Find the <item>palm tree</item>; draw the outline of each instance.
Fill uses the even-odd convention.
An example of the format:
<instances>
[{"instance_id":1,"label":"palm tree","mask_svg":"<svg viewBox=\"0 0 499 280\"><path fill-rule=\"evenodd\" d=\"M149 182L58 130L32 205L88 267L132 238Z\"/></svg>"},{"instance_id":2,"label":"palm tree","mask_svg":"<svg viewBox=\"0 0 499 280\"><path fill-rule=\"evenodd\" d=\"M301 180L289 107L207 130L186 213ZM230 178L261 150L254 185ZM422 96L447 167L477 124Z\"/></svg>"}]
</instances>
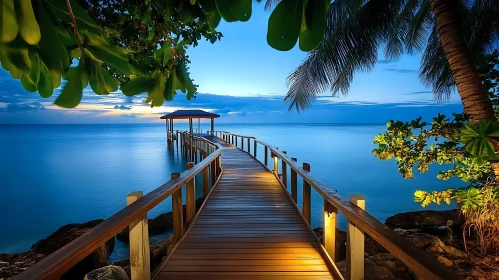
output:
<instances>
[{"instance_id":1,"label":"palm tree","mask_svg":"<svg viewBox=\"0 0 499 280\"><path fill-rule=\"evenodd\" d=\"M482 84L474 59L477 55L489 52L497 47L499 35L499 3L495 0L336 0L329 5L327 17L327 26L321 46L310 53L307 57L289 76L287 82L289 89L285 101L298 110L308 108L317 95L329 91L335 96L341 93L346 95L355 73L359 71L371 71L378 59L378 50L383 48L385 58L389 60L395 59L406 53L424 52L419 73L421 80L427 85L433 87L435 99L440 100L448 98L456 85L466 113L474 123L484 120L496 120L491 102ZM496 177L499 177L499 164L493 164ZM280 1L268 0L266 9ZM494 149L499 153L499 144Z\"/></svg>"}]
</instances>

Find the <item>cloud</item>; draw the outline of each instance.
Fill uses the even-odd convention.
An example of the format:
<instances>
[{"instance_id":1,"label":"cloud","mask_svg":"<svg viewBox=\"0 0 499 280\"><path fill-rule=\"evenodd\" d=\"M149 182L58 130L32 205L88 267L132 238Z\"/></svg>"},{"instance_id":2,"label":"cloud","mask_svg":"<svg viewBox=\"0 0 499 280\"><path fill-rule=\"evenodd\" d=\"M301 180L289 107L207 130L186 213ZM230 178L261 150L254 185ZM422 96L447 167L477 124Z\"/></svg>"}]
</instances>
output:
<instances>
[{"instance_id":1,"label":"cloud","mask_svg":"<svg viewBox=\"0 0 499 280\"><path fill-rule=\"evenodd\" d=\"M41 103L37 102L31 102L29 103L23 103L19 104L13 103L9 103L5 106L7 107L0 108L0 112L9 112L13 113L17 112L36 111L46 110L45 109L45 108Z\"/></svg>"},{"instance_id":2,"label":"cloud","mask_svg":"<svg viewBox=\"0 0 499 280\"><path fill-rule=\"evenodd\" d=\"M434 92L432 91L417 91L415 92L404 93L401 95L414 95L429 94Z\"/></svg>"},{"instance_id":3,"label":"cloud","mask_svg":"<svg viewBox=\"0 0 499 280\"><path fill-rule=\"evenodd\" d=\"M132 106L122 105L116 105L112 108L114 109L121 110L131 110L132 108Z\"/></svg>"},{"instance_id":4,"label":"cloud","mask_svg":"<svg viewBox=\"0 0 499 280\"><path fill-rule=\"evenodd\" d=\"M384 70L386 71L399 73L401 74L412 73L416 73L419 71L416 69L411 69L395 68L385 68Z\"/></svg>"}]
</instances>

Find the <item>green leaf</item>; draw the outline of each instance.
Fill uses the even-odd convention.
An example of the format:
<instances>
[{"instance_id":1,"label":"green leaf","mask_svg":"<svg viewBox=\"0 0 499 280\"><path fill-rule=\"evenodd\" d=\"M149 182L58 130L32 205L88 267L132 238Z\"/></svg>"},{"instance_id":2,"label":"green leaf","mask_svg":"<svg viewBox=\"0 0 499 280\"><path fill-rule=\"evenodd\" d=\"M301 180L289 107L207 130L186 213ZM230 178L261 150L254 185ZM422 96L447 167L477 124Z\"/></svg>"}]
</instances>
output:
<instances>
[{"instance_id":1,"label":"green leaf","mask_svg":"<svg viewBox=\"0 0 499 280\"><path fill-rule=\"evenodd\" d=\"M325 32L326 24L326 7L323 0L308 0L303 15L304 16L302 30L299 36L299 46L302 51L308 52L313 50L317 48L320 44L323 38Z\"/></svg>"},{"instance_id":2,"label":"green leaf","mask_svg":"<svg viewBox=\"0 0 499 280\"><path fill-rule=\"evenodd\" d=\"M221 16L217 8L216 1L214 0L201 0L200 3L204 11L207 18L208 22L209 25L212 30L216 28L219 24L221 20Z\"/></svg>"},{"instance_id":3,"label":"green leaf","mask_svg":"<svg viewBox=\"0 0 499 280\"><path fill-rule=\"evenodd\" d=\"M4 44L0 44L0 56L4 69L11 71L11 69L15 68L25 73L29 72L31 68L31 62L29 56L27 47L12 47L9 45ZM7 68L3 65L6 64Z\"/></svg>"},{"instance_id":4,"label":"green leaf","mask_svg":"<svg viewBox=\"0 0 499 280\"><path fill-rule=\"evenodd\" d=\"M37 85L32 82L29 78L29 75L25 73L23 73L21 79L20 78L21 84L24 88L25 89L29 92L33 92L37 91Z\"/></svg>"},{"instance_id":5,"label":"green leaf","mask_svg":"<svg viewBox=\"0 0 499 280\"><path fill-rule=\"evenodd\" d=\"M133 96L141 93L150 91L152 88L154 84L154 79L149 77L145 77L140 76L132 78L125 85L121 86L121 90L125 96Z\"/></svg>"},{"instance_id":6,"label":"green leaf","mask_svg":"<svg viewBox=\"0 0 499 280\"><path fill-rule=\"evenodd\" d=\"M14 4L14 0L2 0L0 3L0 43L7 43L13 41L16 37L18 33L18 27L15 15Z\"/></svg>"},{"instance_id":7,"label":"green leaf","mask_svg":"<svg viewBox=\"0 0 499 280\"><path fill-rule=\"evenodd\" d=\"M34 13L31 0L16 0L15 3L16 3L15 7L17 23L18 28L20 34L24 41L31 45L35 45L39 42L41 37L40 28Z\"/></svg>"},{"instance_id":8,"label":"green leaf","mask_svg":"<svg viewBox=\"0 0 499 280\"><path fill-rule=\"evenodd\" d=\"M173 100L176 90L174 82L174 77L172 77L176 74L172 73L171 73L169 78L167 82L164 94L164 98L169 101L169 100Z\"/></svg>"},{"instance_id":9,"label":"green leaf","mask_svg":"<svg viewBox=\"0 0 499 280\"><path fill-rule=\"evenodd\" d=\"M154 85L151 90L148 91L148 96L146 100L146 103L151 103L151 107L158 107L162 105L164 101L164 93L166 85L166 79L164 73L159 73Z\"/></svg>"},{"instance_id":10,"label":"green leaf","mask_svg":"<svg viewBox=\"0 0 499 280\"><path fill-rule=\"evenodd\" d=\"M231 21L242 21L244 22L249 20L252 14L252 0L216 0L217 7L220 13L225 20L229 22L228 18Z\"/></svg>"},{"instance_id":11,"label":"green leaf","mask_svg":"<svg viewBox=\"0 0 499 280\"><path fill-rule=\"evenodd\" d=\"M61 93L55 101L54 104L64 108L73 108L77 106L80 102L82 98L81 75L80 64L78 67L69 69L66 76L68 81L64 87Z\"/></svg>"},{"instance_id":12,"label":"green leaf","mask_svg":"<svg viewBox=\"0 0 499 280\"><path fill-rule=\"evenodd\" d=\"M267 41L270 46L277 50L286 51L290 50L295 46L300 33L300 30L302 21L303 5L302 0L283 0L276 6L269 19L267 35Z\"/></svg>"},{"instance_id":13,"label":"green leaf","mask_svg":"<svg viewBox=\"0 0 499 280\"><path fill-rule=\"evenodd\" d=\"M106 95L117 90L118 88L118 84L108 72L103 69L101 63L92 59L89 59L91 65L87 68L91 70L89 80L89 84L94 92L99 95Z\"/></svg>"},{"instance_id":14,"label":"green leaf","mask_svg":"<svg viewBox=\"0 0 499 280\"><path fill-rule=\"evenodd\" d=\"M31 68L29 72L28 73L24 72L21 78L21 83L26 90L30 92L34 92L37 91L37 86L39 81L40 75L40 61L37 53L32 53L30 57L31 64Z\"/></svg>"},{"instance_id":15,"label":"green leaf","mask_svg":"<svg viewBox=\"0 0 499 280\"><path fill-rule=\"evenodd\" d=\"M39 43L40 49L40 57L50 71L54 71L61 74L69 68L71 62L66 48L58 36L56 29L48 12L40 1L36 1L37 5L36 8L36 12L39 19L39 23L42 37Z\"/></svg>"},{"instance_id":16,"label":"green leaf","mask_svg":"<svg viewBox=\"0 0 499 280\"><path fill-rule=\"evenodd\" d=\"M42 62L40 65L40 78L37 86L39 94L41 97L46 98L51 97L52 93L53 93L54 85L53 77L44 63Z\"/></svg>"},{"instance_id":17,"label":"green leaf","mask_svg":"<svg viewBox=\"0 0 499 280\"><path fill-rule=\"evenodd\" d=\"M233 15L233 14L229 6L230 6L230 1L232 0L216 0L216 5L219 13L224 20L228 22L234 22L239 20Z\"/></svg>"},{"instance_id":18,"label":"green leaf","mask_svg":"<svg viewBox=\"0 0 499 280\"><path fill-rule=\"evenodd\" d=\"M77 24L79 29L82 30L86 29L92 32L97 33L101 33L101 28L76 1L70 0L71 7ZM71 23L71 18L66 5L65 1L57 0L42 0L47 3L49 10L61 20L67 23Z\"/></svg>"},{"instance_id":19,"label":"green leaf","mask_svg":"<svg viewBox=\"0 0 499 280\"><path fill-rule=\"evenodd\" d=\"M127 61L126 54L123 48L108 45L106 46L90 44L86 46L87 50L91 52L93 56L115 68L119 71L124 74L130 75L135 73L136 71L132 65Z\"/></svg>"}]
</instances>

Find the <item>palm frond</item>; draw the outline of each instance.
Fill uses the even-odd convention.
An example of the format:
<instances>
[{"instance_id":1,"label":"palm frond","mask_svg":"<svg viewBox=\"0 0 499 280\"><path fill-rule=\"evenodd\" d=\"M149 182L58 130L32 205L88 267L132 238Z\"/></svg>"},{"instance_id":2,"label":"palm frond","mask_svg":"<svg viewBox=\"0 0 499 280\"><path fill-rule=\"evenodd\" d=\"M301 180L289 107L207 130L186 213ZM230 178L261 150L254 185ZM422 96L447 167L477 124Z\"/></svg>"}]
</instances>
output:
<instances>
[{"instance_id":1,"label":"palm frond","mask_svg":"<svg viewBox=\"0 0 499 280\"><path fill-rule=\"evenodd\" d=\"M265 6L264 9L265 11L269 11L273 9L272 8L281 2L283 0L266 0Z\"/></svg>"},{"instance_id":2,"label":"palm frond","mask_svg":"<svg viewBox=\"0 0 499 280\"><path fill-rule=\"evenodd\" d=\"M404 42L408 53L413 53L421 50L425 47L427 39L431 32L431 28L434 22L432 13L431 8L431 4L429 0L420 1L419 5L410 7L414 13L410 20L406 34Z\"/></svg>"},{"instance_id":3,"label":"palm frond","mask_svg":"<svg viewBox=\"0 0 499 280\"><path fill-rule=\"evenodd\" d=\"M455 82L444 51L439 38L437 29L435 23L428 39L427 46L422 57L419 75L422 82L427 86L432 88L434 95L434 99L439 102L449 99L451 95L455 90Z\"/></svg>"},{"instance_id":4,"label":"palm frond","mask_svg":"<svg viewBox=\"0 0 499 280\"><path fill-rule=\"evenodd\" d=\"M402 1L396 0L378 0L360 1L338 0L331 3L328 13L327 30L322 44L318 49L310 53L300 66L291 73L287 80L289 90L285 100L289 105L289 109L295 108L299 110L308 108L313 100L328 89L334 97L339 93L347 94L355 72L360 71L370 71L374 66L378 57L378 46L383 42L387 42L390 38L390 28L394 23L396 14L399 10ZM363 5L358 4L365 1Z\"/></svg>"}]
</instances>

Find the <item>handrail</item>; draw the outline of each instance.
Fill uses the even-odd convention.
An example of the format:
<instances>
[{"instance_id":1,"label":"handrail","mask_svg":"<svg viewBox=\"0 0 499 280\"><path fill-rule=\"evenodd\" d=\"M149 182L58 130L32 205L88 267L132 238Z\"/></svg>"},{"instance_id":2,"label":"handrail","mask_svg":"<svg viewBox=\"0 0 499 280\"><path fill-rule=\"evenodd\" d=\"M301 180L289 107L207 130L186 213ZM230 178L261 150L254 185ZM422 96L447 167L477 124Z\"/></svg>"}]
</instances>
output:
<instances>
[{"instance_id":1,"label":"handrail","mask_svg":"<svg viewBox=\"0 0 499 280\"><path fill-rule=\"evenodd\" d=\"M436 260L436 258L426 251L422 250L388 227L379 221L367 212L353 203L344 198L336 191L319 180L309 171L298 165L297 161L289 157L286 153L271 145L254 137L237 135L236 136L253 139L257 143L261 144L270 150L273 156L279 158L306 181L328 202L334 207L341 212L358 228L370 236L418 275L426 279L451 279L456 280L462 278ZM230 135L236 135L226 132L221 132ZM275 176L280 180L278 174Z\"/></svg>"},{"instance_id":2,"label":"handrail","mask_svg":"<svg viewBox=\"0 0 499 280\"><path fill-rule=\"evenodd\" d=\"M87 232L60 249L46 257L23 272L14 277L15 280L27 279L58 279L67 271L125 228L134 222L142 218L153 208L180 189L211 164L218 160L222 152L222 146L216 143L212 143L217 149L208 156L193 167L182 172L179 177L172 179L116 213ZM204 141L208 141L204 137Z\"/></svg>"}]
</instances>

